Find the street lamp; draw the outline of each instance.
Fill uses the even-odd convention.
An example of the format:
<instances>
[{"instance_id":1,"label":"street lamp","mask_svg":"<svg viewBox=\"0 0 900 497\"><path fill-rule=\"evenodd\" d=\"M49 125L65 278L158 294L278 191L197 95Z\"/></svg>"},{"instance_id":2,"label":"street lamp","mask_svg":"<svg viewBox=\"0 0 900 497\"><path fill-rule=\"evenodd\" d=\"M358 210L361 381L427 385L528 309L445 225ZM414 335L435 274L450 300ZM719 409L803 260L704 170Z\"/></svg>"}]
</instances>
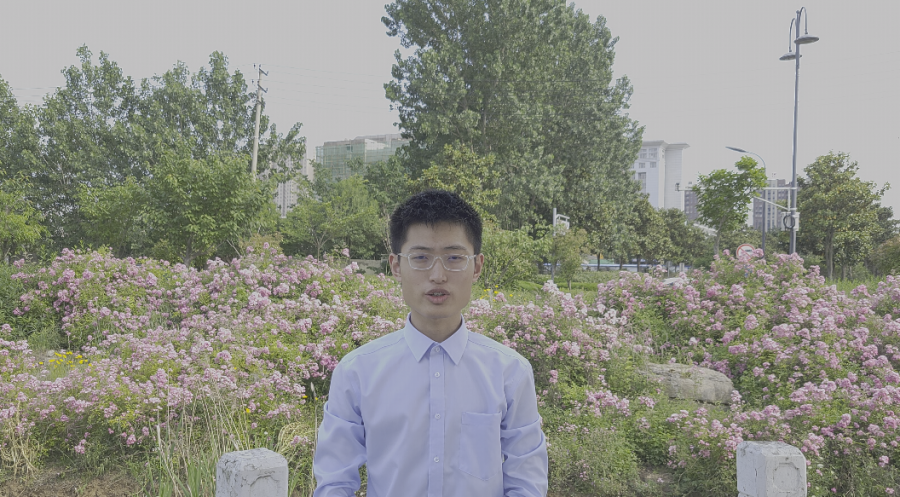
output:
<instances>
[{"instance_id":1,"label":"street lamp","mask_svg":"<svg viewBox=\"0 0 900 497\"><path fill-rule=\"evenodd\" d=\"M800 10L796 11L796 19L791 21L791 26L789 32L789 39L796 24L798 37L792 41L796 46L796 53L790 51L790 44L788 53L780 57L780 60L795 60L795 90L793 124L793 146L792 169L792 189L790 195L791 202L790 213L791 219L790 254L796 253L797 233L799 221L799 216L797 212L797 177L796 170L797 148L798 95L799 86L800 50L800 45L813 43L819 40L819 38L808 34L808 11L803 36L799 36L799 26L801 19L801 14L806 10L804 6Z\"/></svg>"},{"instance_id":2,"label":"street lamp","mask_svg":"<svg viewBox=\"0 0 900 497\"><path fill-rule=\"evenodd\" d=\"M764 203L763 206L762 233L761 237L763 255L766 251L766 240L767 218L767 212L768 208ZM727 149L741 153L754 155L759 158L763 165L764 171L766 175L766 187L769 187L767 169L765 161L762 157L755 153L744 150L736 147L726 146ZM764 189L763 192L768 191Z\"/></svg>"}]
</instances>

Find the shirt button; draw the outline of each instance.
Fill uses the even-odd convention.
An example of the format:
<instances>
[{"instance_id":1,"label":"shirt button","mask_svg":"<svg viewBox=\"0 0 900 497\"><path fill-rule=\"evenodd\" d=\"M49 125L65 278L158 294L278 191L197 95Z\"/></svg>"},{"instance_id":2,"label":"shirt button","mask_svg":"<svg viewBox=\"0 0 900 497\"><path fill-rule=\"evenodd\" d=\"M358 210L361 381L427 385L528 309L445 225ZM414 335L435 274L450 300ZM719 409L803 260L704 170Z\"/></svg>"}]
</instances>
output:
<instances>
[{"instance_id":1,"label":"shirt button","mask_svg":"<svg viewBox=\"0 0 900 497\"><path fill-rule=\"evenodd\" d=\"M435 457L434 460L435 463L438 463L440 461L439 457Z\"/></svg>"},{"instance_id":2,"label":"shirt button","mask_svg":"<svg viewBox=\"0 0 900 497\"><path fill-rule=\"evenodd\" d=\"M440 372L435 372L434 376L436 377L440 377Z\"/></svg>"},{"instance_id":3,"label":"shirt button","mask_svg":"<svg viewBox=\"0 0 900 497\"><path fill-rule=\"evenodd\" d=\"M436 414L435 417L435 419L440 419L441 417L441 415L440 414Z\"/></svg>"},{"instance_id":4,"label":"shirt button","mask_svg":"<svg viewBox=\"0 0 900 497\"><path fill-rule=\"evenodd\" d=\"M432 354L438 354L442 351L441 350L439 346L435 346L432 350Z\"/></svg>"}]
</instances>

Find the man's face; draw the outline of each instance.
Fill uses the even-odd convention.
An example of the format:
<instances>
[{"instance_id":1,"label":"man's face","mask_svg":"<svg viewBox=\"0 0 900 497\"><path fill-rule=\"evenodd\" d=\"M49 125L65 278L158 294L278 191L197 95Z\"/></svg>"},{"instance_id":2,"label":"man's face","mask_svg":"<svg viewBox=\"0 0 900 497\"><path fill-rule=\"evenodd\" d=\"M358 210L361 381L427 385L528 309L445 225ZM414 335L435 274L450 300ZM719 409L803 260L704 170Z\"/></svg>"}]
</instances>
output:
<instances>
[{"instance_id":1,"label":"man's face","mask_svg":"<svg viewBox=\"0 0 900 497\"><path fill-rule=\"evenodd\" d=\"M401 283L403 298L411 310L411 319L415 327L424 333L446 333L448 337L460 325L460 312L470 302L472 286L479 276L484 262L484 256L479 254L468 262L466 269L459 271L447 271L440 260L435 260L431 270L418 270L410 267L408 258L391 254L389 260L393 274ZM422 224L416 224L409 227L406 240L401 250L402 254L417 253L426 253L436 255L452 254L475 255L473 246L466 235L465 228L461 224L439 223L433 226Z\"/></svg>"}]
</instances>

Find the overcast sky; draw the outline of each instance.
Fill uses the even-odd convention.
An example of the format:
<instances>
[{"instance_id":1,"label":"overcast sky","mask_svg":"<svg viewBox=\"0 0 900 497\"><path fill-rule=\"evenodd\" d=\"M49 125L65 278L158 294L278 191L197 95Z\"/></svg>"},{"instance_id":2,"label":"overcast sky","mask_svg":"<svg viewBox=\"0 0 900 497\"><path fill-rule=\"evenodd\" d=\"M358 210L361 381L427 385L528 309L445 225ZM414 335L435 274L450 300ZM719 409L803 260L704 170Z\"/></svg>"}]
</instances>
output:
<instances>
[{"instance_id":1,"label":"overcast sky","mask_svg":"<svg viewBox=\"0 0 900 497\"><path fill-rule=\"evenodd\" d=\"M383 92L398 44L381 23L386 0L200 1L31 0L6 3L0 23L0 76L10 83L20 103L40 104L42 97L64 81L60 70L78 62L75 49L86 43L97 58L102 50L136 81L167 71L180 59L195 73L216 49L228 55L231 70L240 69L248 80L255 77L253 63L261 63L270 76L263 78L268 112L283 133L295 122L302 122L310 156L325 141L400 131ZM683 183L696 180L696 174L731 166L740 156L724 148L730 145L755 152L765 160L770 176L789 179L791 174L794 85L794 63L778 60L788 50L790 21L802 4L771 0L614 1L580 0L574 4L592 17L604 16L613 35L619 37L614 68L617 77L627 75L635 87L629 115L645 126L644 139L687 143ZM859 163L862 179L895 185L884 198L900 218L900 96L900 43L896 34L900 0L866 1L827 0L807 3L809 33L822 39L802 48L797 171L830 151L846 152Z\"/></svg>"}]
</instances>

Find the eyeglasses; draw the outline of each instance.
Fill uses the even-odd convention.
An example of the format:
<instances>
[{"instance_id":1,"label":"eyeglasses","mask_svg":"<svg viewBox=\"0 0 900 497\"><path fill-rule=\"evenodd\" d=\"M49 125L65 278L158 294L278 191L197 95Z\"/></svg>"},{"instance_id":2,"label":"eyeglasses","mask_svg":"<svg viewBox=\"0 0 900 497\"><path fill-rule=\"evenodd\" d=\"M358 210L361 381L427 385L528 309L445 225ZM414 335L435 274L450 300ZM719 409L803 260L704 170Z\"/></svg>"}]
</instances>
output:
<instances>
[{"instance_id":1,"label":"eyeglasses","mask_svg":"<svg viewBox=\"0 0 900 497\"><path fill-rule=\"evenodd\" d=\"M426 253L411 253L407 254L399 253L397 255L403 257L407 257L410 267L417 270L431 270L436 260L440 259L444 268L448 271L462 271L467 268L469 260L478 257L474 255L452 254L437 255Z\"/></svg>"}]
</instances>

